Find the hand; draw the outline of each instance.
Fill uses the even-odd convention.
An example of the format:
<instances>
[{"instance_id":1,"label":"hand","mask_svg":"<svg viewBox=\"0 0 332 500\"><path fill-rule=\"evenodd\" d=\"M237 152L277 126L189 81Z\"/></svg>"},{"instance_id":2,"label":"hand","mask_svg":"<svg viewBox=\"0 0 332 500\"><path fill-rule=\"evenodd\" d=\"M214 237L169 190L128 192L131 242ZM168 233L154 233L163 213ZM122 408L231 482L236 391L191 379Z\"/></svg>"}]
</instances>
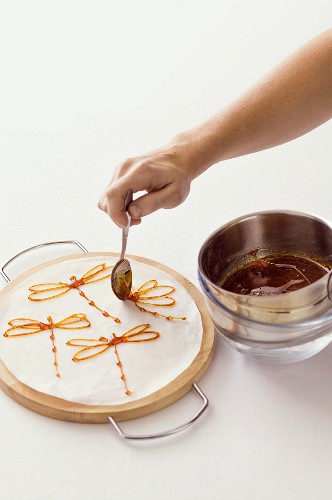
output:
<instances>
[{"instance_id":1,"label":"hand","mask_svg":"<svg viewBox=\"0 0 332 500\"><path fill-rule=\"evenodd\" d=\"M143 217L161 208L174 208L183 202L189 194L190 186L190 180L180 154L176 152L176 148L171 148L155 151L139 157L127 159L116 170L112 180L101 197L97 207L108 214L119 227L124 227L127 223L127 218L124 212L124 200L127 192L130 188L133 192L146 191L144 195L133 201L128 209L132 218L131 225L140 224Z\"/></svg>"}]
</instances>

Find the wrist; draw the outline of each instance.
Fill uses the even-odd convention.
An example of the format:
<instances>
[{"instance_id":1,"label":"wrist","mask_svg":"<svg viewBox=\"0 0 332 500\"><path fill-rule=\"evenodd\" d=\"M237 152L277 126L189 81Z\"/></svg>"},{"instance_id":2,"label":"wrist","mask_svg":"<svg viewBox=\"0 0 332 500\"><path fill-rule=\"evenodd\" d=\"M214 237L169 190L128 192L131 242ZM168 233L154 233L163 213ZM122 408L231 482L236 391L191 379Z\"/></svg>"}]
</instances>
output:
<instances>
[{"instance_id":1,"label":"wrist","mask_svg":"<svg viewBox=\"0 0 332 500\"><path fill-rule=\"evenodd\" d=\"M174 138L171 143L172 149L178 161L180 168L184 171L191 181L200 175L212 165L221 160L218 156L218 148L215 134L204 128L204 126L200 126L178 134Z\"/></svg>"}]
</instances>

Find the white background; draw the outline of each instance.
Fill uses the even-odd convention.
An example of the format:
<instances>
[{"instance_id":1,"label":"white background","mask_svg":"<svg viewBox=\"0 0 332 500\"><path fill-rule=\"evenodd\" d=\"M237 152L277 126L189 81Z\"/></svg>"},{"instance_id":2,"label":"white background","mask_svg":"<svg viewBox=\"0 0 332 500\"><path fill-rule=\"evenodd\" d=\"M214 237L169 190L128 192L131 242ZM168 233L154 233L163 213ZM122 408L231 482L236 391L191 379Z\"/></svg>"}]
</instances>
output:
<instances>
[{"instance_id":1,"label":"white background","mask_svg":"<svg viewBox=\"0 0 332 500\"><path fill-rule=\"evenodd\" d=\"M196 124L232 100L300 44L331 26L332 8L330 0L252 0L84 1L20 1L0 2L0 80L1 236L0 258L2 262L24 248L46 241L77 238L91 251L119 251L121 232L95 207L99 196L120 160L162 145L178 132ZM0 496L4 499L141 499L310 500L331 498L332 408L332 346L310 360L290 365L272 366L255 363L230 350L219 338L215 356L200 385L211 401L208 412L191 430L165 441L133 446L121 441L109 425L87 425L59 422L28 411L0 392L1 420ZM312 212L332 220L331 189L331 122L283 147L216 165L194 182L187 203L171 212L165 210L152 215L131 231L128 251L168 264L196 283L196 264L199 247L211 231L232 218L257 210L285 208ZM191 394L163 412L123 425L129 432L159 431L182 422L196 411L199 401Z\"/></svg>"}]
</instances>

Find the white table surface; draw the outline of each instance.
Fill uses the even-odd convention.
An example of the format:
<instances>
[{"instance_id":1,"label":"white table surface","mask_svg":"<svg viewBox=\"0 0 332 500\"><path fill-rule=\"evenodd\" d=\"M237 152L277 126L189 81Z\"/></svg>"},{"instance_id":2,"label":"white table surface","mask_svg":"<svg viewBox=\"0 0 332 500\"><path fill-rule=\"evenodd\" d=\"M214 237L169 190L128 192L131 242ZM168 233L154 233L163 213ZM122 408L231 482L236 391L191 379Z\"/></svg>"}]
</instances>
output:
<instances>
[{"instance_id":1,"label":"white table surface","mask_svg":"<svg viewBox=\"0 0 332 500\"><path fill-rule=\"evenodd\" d=\"M95 206L118 161L163 144L175 133L191 126L233 99L296 47L328 27L332 12L331 0L229 1L180 1L157 2L73 1L3 2L0 17L1 73L0 92L1 232L0 261L5 261L20 250L45 241L78 238L90 251L119 251L121 232ZM331 470L332 436L332 346L303 363L277 366L261 364L248 359L230 349L218 338L214 359L199 384L211 402L207 412L190 430L164 441L130 444L121 440L110 425L87 425L61 422L31 412L0 392L0 496L2 500L41 499L186 499L303 500L332 498ZM187 202L172 212L165 210L150 216L130 233L128 252L154 259L172 267L197 284L196 265L200 245L214 229L233 218L253 211L283 208L313 212L332 221L331 122L300 139L279 148L214 166L194 183ZM200 402L192 392L172 406L156 414L122 425L127 432L142 433L163 430L183 422L195 412ZM21 270L12 268L12 275Z\"/></svg>"}]
</instances>

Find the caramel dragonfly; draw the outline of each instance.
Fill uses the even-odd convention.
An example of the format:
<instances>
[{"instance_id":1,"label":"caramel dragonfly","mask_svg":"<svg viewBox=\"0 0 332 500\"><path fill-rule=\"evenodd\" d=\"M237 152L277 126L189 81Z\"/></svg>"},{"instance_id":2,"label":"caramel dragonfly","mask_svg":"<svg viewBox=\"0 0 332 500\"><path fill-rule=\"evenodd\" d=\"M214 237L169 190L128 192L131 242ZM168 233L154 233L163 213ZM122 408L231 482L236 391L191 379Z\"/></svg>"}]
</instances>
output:
<instances>
[{"instance_id":1,"label":"caramel dragonfly","mask_svg":"<svg viewBox=\"0 0 332 500\"><path fill-rule=\"evenodd\" d=\"M142 312L148 313L154 316L162 317L168 320L186 320L186 317L178 317L162 314L156 311L146 309L146 306L152 306L152 308L167 307L173 307L176 303L175 299L171 295L176 291L175 287L167 285L158 285L157 280L149 280L138 288L136 292L132 291L126 300L132 301L138 309Z\"/></svg>"},{"instance_id":2,"label":"caramel dragonfly","mask_svg":"<svg viewBox=\"0 0 332 500\"><path fill-rule=\"evenodd\" d=\"M54 357L54 363L56 376L60 378L60 374L58 370L57 351L55 344L55 338L53 330L56 328L65 330L74 329L82 329L90 327L90 322L84 313L78 313L65 318L57 323L53 323L52 317L50 315L47 319L48 323L38 322L40 321L28 318L16 318L9 321L8 323L11 327L2 335L5 337L19 337L37 334L47 330L51 331L50 339L52 343L52 350Z\"/></svg>"},{"instance_id":3,"label":"caramel dragonfly","mask_svg":"<svg viewBox=\"0 0 332 500\"><path fill-rule=\"evenodd\" d=\"M85 273L82 277L78 279L74 276L70 277L70 283L56 282L58 283L46 283L33 285L29 288L30 294L28 298L32 301L41 301L50 300L63 295L74 289L78 291L80 296L87 300L90 306L94 307L103 314L103 316L112 318L116 323L120 323L120 319L110 315L108 312L104 311L96 305L94 301L90 300L81 289L80 287L110 278L112 272L109 272L114 266L108 266L104 263L96 266Z\"/></svg>"},{"instance_id":4,"label":"caramel dragonfly","mask_svg":"<svg viewBox=\"0 0 332 500\"><path fill-rule=\"evenodd\" d=\"M128 395L133 394L128 388L124 372L122 363L120 359L117 346L120 344L153 341L160 337L160 333L148 329L152 326L149 324L142 324L134 327L123 334L120 337L113 333L111 338L101 337L98 339L90 338L88 339L78 338L67 341L67 345L75 347L79 347L83 348L76 352L72 358L74 362L84 361L95 357L107 351L114 346L114 351L117 361L117 366L120 368L121 378L124 384L125 392Z\"/></svg>"}]
</instances>

